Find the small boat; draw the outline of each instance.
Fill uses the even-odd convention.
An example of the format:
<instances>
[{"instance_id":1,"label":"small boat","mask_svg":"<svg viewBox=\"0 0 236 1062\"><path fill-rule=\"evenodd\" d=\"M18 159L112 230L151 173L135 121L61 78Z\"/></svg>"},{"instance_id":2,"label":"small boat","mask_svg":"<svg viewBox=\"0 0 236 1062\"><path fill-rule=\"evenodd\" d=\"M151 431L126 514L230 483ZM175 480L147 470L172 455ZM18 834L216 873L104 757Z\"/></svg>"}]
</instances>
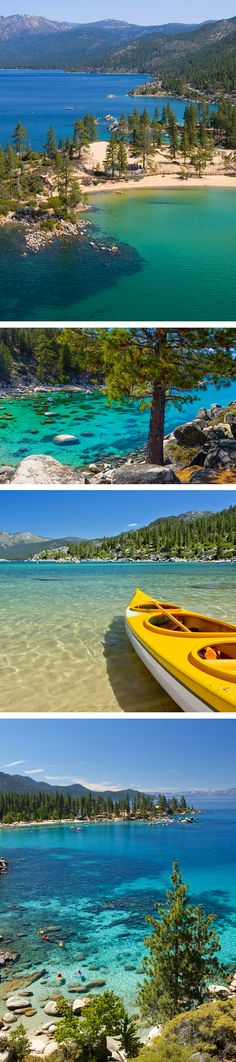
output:
<instances>
[{"instance_id":1,"label":"small boat","mask_svg":"<svg viewBox=\"0 0 236 1062\"><path fill-rule=\"evenodd\" d=\"M173 603L158 601L138 589L126 611L126 630L131 643L136 652L156 680L183 711L197 713L228 712L236 710L236 626L181 607Z\"/></svg>"}]
</instances>

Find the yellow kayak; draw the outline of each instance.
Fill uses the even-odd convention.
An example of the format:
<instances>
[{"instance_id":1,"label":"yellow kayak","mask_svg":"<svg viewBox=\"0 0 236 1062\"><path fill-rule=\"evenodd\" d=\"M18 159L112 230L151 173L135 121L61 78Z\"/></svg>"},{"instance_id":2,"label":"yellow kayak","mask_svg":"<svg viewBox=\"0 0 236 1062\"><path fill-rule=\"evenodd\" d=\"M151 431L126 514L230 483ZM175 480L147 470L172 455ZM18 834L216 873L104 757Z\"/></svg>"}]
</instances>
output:
<instances>
[{"instance_id":1,"label":"yellow kayak","mask_svg":"<svg viewBox=\"0 0 236 1062\"><path fill-rule=\"evenodd\" d=\"M172 603L158 601L137 589L135 594L126 611L126 630L132 645L140 658L157 681L180 707L186 712L228 712L236 710L236 626L190 611Z\"/></svg>"}]
</instances>

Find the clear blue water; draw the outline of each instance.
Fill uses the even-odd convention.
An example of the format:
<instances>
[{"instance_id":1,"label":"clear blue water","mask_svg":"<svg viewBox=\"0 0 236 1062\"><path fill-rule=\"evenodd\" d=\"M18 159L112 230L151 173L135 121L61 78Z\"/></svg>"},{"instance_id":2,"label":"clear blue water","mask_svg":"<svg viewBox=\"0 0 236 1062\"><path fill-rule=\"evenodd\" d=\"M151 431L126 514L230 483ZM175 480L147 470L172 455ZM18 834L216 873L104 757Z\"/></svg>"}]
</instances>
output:
<instances>
[{"instance_id":1,"label":"clear blue water","mask_svg":"<svg viewBox=\"0 0 236 1062\"><path fill-rule=\"evenodd\" d=\"M235 248L236 230L236 189L204 188L204 182L198 190L182 187L175 191L142 191L126 192L121 196L105 193L91 197L92 212L90 218L92 225L87 236L80 239L56 239L38 252L26 252L22 229L5 225L0 231L0 319L8 321L22 320L47 321L175 321L235 321L236 266ZM119 253L111 254L101 248L117 244ZM90 238L98 245L90 247Z\"/></svg>"},{"instance_id":2,"label":"clear blue water","mask_svg":"<svg viewBox=\"0 0 236 1062\"><path fill-rule=\"evenodd\" d=\"M49 454L64 464L76 466L109 457L125 455L131 451L139 451L147 442L150 408L140 411L140 401L132 401L121 404L114 402L109 406L106 396L97 392L89 394L85 392L59 392L52 395L41 394L33 397L0 399L0 465L7 463L17 465L20 460L32 453ZM229 386L218 389L212 386L194 393L193 401L187 401L181 411L172 403L166 408L165 434L169 433L179 424L192 419L202 405L209 407L214 401L224 405L236 398L236 382ZM62 446L54 441L55 436L62 433L75 436L75 442Z\"/></svg>"},{"instance_id":3,"label":"clear blue water","mask_svg":"<svg viewBox=\"0 0 236 1062\"><path fill-rule=\"evenodd\" d=\"M85 979L104 978L106 985L121 995L131 1008L135 1005L136 988L144 948L145 914L153 911L154 900L163 900L174 858L178 858L184 880L190 883L191 902L201 902L207 910L215 912L221 940L221 959L236 966L236 810L215 810L198 817L194 825L187 827L176 824L166 827L150 827L144 824L81 825L80 833L69 827L45 827L2 831L0 840L1 854L9 860L9 871L0 881L1 909L1 931L14 950L18 943L20 958L13 970L17 974L45 966L47 972L42 986L40 981L33 987L38 1003L57 987L56 975L59 970L65 977L64 994L70 983L81 982L75 971L80 968ZM65 940L64 951L59 950L56 943L46 944L37 933L38 928L56 924L59 928L54 937ZM9 910L9 904L19 904L19 909ZM130 964L135 968L130 971L126 969Z\"/></svg>"},{"instance_id":4,"label":"clear blue water","mask_svg":"<svg viewBox=\"0 0 236 1062\"><path fill-rule=\"evenodd\" d=\"M127 637L125 627L125 610L137 586L160 599L176 601L177 605L189 607L235 623L236 563L209 564L191 563L119 563L93 562L74 565L52 562L41 563L0 563L0 672L1 678L0 711L82 712L177 712L176 705L158 685L138 658ZM94 505L101 506L101 493L96 491ZM79 521L74 532L80 535ZM157 490L156 514L158 517L158 494Z\"/></svg>"},{"instance_id":5,"label":"clear blue water","mask_svg":"<svg viewBox=\"0 0 236 1062\"><path fill-rule=\"evenodd\" d=\"M27 129L28 139L34 151L44 146L48 129L53 124L58 139L72 135L75 120L88 112L94 114L98 119L98 139L106 139L109 125L103 120L108 112L118 119L123 112L127 115L136 107L141 111L145 105L152 117L157 103L160 112L164 105L169 101L175 112L178 121L182 121L186 101L163 97L158 100L128 97L128 92L140 84L140 75L130 75L110 74L106 75L65 73L60 71L42 71L0 70L1 121L0 140L3 145L10 139L19 118ZM142 81L149 81L148 75L142 74Z\"/></svg>"}]
</instances>

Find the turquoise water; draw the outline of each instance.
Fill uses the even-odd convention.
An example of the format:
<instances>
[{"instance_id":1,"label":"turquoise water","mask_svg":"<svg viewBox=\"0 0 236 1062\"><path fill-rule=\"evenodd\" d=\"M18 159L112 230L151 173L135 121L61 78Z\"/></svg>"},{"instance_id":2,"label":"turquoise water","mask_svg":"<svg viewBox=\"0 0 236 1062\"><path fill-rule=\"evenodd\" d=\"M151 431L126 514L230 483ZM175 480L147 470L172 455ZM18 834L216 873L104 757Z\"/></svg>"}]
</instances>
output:
<instances>
[{"instance_id":1,"label":"turquoise water","mask_svg":"<svg viewBox=\"0 0 236 1062\"><path fill-rule=\"evenodd\" d=\"M0 465L7 463L17 465L20 460L32 453L49 454L64 464L68 463L74 467L105 458L124 455L133 450L138 451L146 445L150 413L150 408L140 411L140 402L132 401L121 404L114 402L109 405L105 396L98 392L89 393L83 392L72 393L64 391L49 395L44 393L28 398L10 398L0 401ZM236 382L227 387L201 389L194 396L194 400L186 403L180 411L172 403L167 408L165 427L166 435L179 424L194 417L202 405L209 407L214 401L224 405L236 398ZM54 442L55 436L62 433L74 435L76 440L73 444L61 445Z\"/></svg>"},{"instance_id":2,"label":"turquoise water","mask_svg":"<svg viewBox=\"0 0 236 1062\"><path fill-rule=\"evenodd\" d=\"M75 119L88 112L94 114L98 119L98 138L103 139L109 134L108 125L104 120L107 112L118 119L123 112L127 115L136 107L142 111L145 105L152 117L157 103L160 115L164 105L169 101L179 122L182 122L186 101L163 97L157 100L128 97L128 91L140 84L140 75L118 74L103 75L67 73L58 71L0 70L1 118L1 127L0 142L5 145L10 139L19 118L27 129L28 140L34 150L44 148L49 125L54 126L58 139L72 135ZM142 73L143 82L149 80L149 75Z\"/></svg>"},{"instance_id":3,"label":"turquoise water","mask_svg":"<svg viewBox=\"0 0 236 1062\"><path fill-rule=\"evenodd\" d=\"M13 971L16 975L46 966L44 981L32 986L38 1004L57 988L56 972L61 971L65 979L63 991L66 995L69 984L82 983L76 972L80 968L86 981L96 978L104 979L107 987L119 992L130 1008L135 1005L136 988L144 949L143 938L146 933L145 914L153 911L154 900L163 900L174 858L178 858L184 880L190 883L191 902L201 902L208 911L214 911L221 940L221 959L236 966L236 810L215 810L198 817L194 825L187 827L176 823L166 827L150 827L146 824L81 825L79 833L75 828L63 826L5 830L1 834L1 854L9 860L9 871L0 881L1 907L1 932L11 948L19 948L20 958ZM37 933L39 928L57 924L59 930L51 935L52 943L45 943ZM65 942L64 950L59 950L52 936ZM9 910L10 904L19 905L19 909Z\"/></svg>"},{"instance_id":4,"label":"turquoise water","mask_svg":"<svg viewBox=\"0 0 236 1062\"><path fill-rule=\"evenodd\" d=\"M197 190L182 188L176 191L144 191L127 192L120 196L105 193L92 197L93 211L89 239L56 240L36 254L26 252L22 232L5 225L0 231L0 318L6 320L131 321L233 321L235 316L236 272L235 244L236 234L236 189L208 189L203 186ZM110 246L116 242L120 253L114 254L90 246L90 237Z\"/></svg>"},{"instance_id":5,"label":"turquoise water","mask_svg":"<svg viewBox=\"0 0 236 1062\"><path fill-rule=\"evenodd\" d=\"M169 600L235 623L236 564L164 563L83 563L76 565L50 563L0 563L0 711L83 712L132 711L139 712L180 711L152 678L131 647L125 631L125 609L138 585L156 598ZM93 505L100 505L100 495L97 491ZM75 534L79 534L79 526L75 527ZM158 517L158 491L156 513Z\"/></svg>"}]
</instances>

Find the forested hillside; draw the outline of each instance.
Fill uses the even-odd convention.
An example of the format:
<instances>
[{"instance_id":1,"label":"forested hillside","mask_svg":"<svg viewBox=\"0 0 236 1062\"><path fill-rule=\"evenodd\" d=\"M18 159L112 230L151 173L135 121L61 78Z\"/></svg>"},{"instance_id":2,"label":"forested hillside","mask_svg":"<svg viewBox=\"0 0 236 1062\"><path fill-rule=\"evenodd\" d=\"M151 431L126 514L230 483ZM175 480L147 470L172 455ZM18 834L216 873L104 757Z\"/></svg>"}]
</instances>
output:
<instances>
[{"instance_id":1,"label":"forested hillside","mask_svg":"<svg viewBox=\"0 0 236 1062\"><path fill-rule=\"evenodd\" d=\"M59 549L52 551L45 549L39 554L43 560L52 557L57 560L63 559L94 560L98 559L111 560L123 559L138 560L148 558L164 560L177 559L190 559L194 560L208 558L214 560L226 558L231 559L236 557L236 505L217 513L186 513L178 517L160 518L145 527L108 538L104 538L100 541L88 541L77 544L68 543L67 554L61 553Z\"/></svg>"},{"instance_id":2,"label":"forested hillside","mask_svg":"<svg viewBox=\"0 0 236 1062\"><path fill-rule=\"evenodd\" d=\"M202 23L198 26L194 25L169 24L160 26L139 26L113 20L108 20L69 27L65 24L51 23L35 20L39 25L29 27L29 17L25 28L14 23L11 33L3 18L0 23L0 67L6 68L57 69L72 71L149 73L161 79L166 86L170 77L173 89L178 80L182 86L190 81L191 85L204 90L232 92L236 86L236 61L235 57L236 27L236 18Z\"/></svg>"}]
</instances>

